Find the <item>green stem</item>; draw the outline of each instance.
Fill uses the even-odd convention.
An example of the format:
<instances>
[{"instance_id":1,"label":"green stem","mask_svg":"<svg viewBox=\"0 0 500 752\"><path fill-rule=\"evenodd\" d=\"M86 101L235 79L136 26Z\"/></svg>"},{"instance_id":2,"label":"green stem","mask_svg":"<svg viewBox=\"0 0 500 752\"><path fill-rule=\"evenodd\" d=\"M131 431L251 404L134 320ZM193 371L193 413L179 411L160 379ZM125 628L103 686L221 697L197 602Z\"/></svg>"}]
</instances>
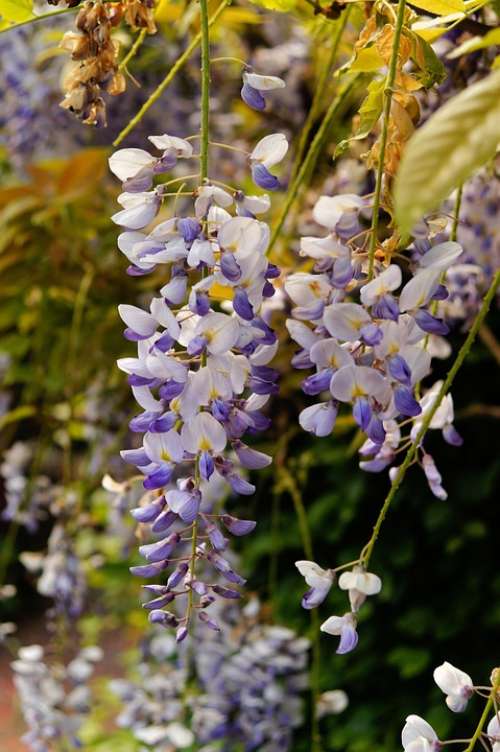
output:
<instances>
[{"instance_id":1,"label":"green stem","mask_svg":"<svg viewBox=\"0 0 500 752\"><path fill-rule=\"evenodd\" d=\"M125 69L130 61L136 54L143 42L147 34L147 29L143 28L137 36L132 46L127 54L123 59L119 65L119 69L120 71Z\"/></svg>"},{"instance_id":2,"label":"green stem","mask_svg":"<svg viewBox=\"0 0 500 752\"><path fill-rule=\"evenodd\" d=\"M459 221L459 217L463 194L463 184L458 188L457 192L454 209L452 229L450 235L450 241L456 241L457 237Z\"/></svg>"},{"instance_id":3,"label":"green stem","mask_svg":"<svg viewBox=\"0 0 500 752\"><path fill-rule=\"evenodd\" d=\"M500 687L500 670L496 669L496 676L488 699L482 713L475 731L465 751L463 752L472 752L481 734L492 709L495 699L495 697Z\"/></svg>"},{"instance_id":4,"label":"green stem","mask_svg":"<svg viewBox=\"0 0 500 752\"><path fill-rule=\"evenodd\" d=\"M120 133L112 144L115 148L124 140L131 131L135 129L149 110L158 100L171 83L177 74L190 58L195 49L199 46L202 39L202 32L200 31L193 39L186 49L174 64L166 76L137 113ZM218 19L229 3L229 0L224 0L207 23L210 28Z\"/></svg>"},{"instance_id":5,"label":"green stem","mask_svg":"<svg viewBox=\"0 0 500 752\"><path fill-rule=\"evenodd\" d=\"M347 8L335 26L329 57L326 63L323 67L315 87L313 98L309 112L301 132L300 138L292 170L291 179L293 183L302 163L308 140L321 104L323 100L328 78L332 71L333 65L336 59L339 46L350 12L350 8ZM326 20L325 24L331 25Z\"/></svg>"},{"instance_id":6,"label":"green stem","mask_svg":"<svg viewBox=\"0 0 500 752\"><path fill-rule=\"evenodd\" d=\"M287 216L297 197L300 188L307 174L314 169L317 161L325 138L336 116L362 74L357 74L347 80L336 96L332 101L308 150L305 156L298 174L289 187L286 200L272 233L268 253L271 251L280 233Z\"/></svg>"},{"instance_id":7,"label":"green stem","mask_svg":"<svg viewBox=\"0 0 500 752\"><path fill-rule=\"evenodd\" d=\"M417 452L434 416L447 393L472 346L482 323L485 318L500 282L500 271L497 271L474 322L465 341L459 351L455 360L430 409L423 419L421 427L415 439L412 443L392 483L388 494L384 502L374 526L371 538L364 548L360 557L367 568L372 552L388 510L409 468L415 459Z\"/></svg>"},{"instance_id":8,"label":"green stem","mask_svg":"<svg viewBox=\"0 0 500 752\"><path fill-rule=\"evenodd\" d=\"M404 21L406 0L398 0L397 16L390 61L384 92L385 99L384 104L382 128L377 172L372 217L369 255L368 280L372 279L374 271L374 263L378 237L379 214L385 163L385 154L388 138L388 129L389 125L393 92L396 75L400 40Z\"/></svg>"},{"instance_id":9,"label":"green stem","mask_svg":"<svg viewBox=\"0 0 500 752\"><path fill-rule=\"evenodd\" d=\"M200 0L201 43L201 112L200 135L200 170L202 182L208 178L209 150L209 116L210 76L210 40L209 29L208 0Z\"/></svg>"}]
</instances>

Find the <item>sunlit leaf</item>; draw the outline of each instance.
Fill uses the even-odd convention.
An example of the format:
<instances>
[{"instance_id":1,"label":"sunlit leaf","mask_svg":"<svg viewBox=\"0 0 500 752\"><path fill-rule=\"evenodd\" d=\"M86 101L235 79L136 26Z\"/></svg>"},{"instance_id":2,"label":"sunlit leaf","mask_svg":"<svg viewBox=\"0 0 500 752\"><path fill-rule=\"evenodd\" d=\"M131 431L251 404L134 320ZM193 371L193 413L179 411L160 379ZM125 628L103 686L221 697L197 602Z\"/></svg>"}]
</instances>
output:
<instances>
[{"instance_id":1,"label":"sunlit leaf","mask_svg":"<svg viewBox=\"0 0 500 752\"><path fill-rule=\"evenodd\" d=\"M0 0L0 20L12 23L17 23L26 21L34 17L32 4L31 0Z\"/></svg>"},{"instance_id":2,"label":"sunlit leaf","mask_svg":"<svg viewBox=\"0 0 500 752\"><path fill-rule=\"evenodd\" d=\"M466 89L439 109L410 140L405 151L396 177L394 193L396 219L402 233L409 232L413 226L426 212L439 206L455 188L463 183L479 168L494 156L499 140L498 123L500 119L500 71L494 71L488 77Z\"/></svg>"},{"instance_id":3,"label":"sunlit leaf","mask_svg":"<svg viewBox=\"0 0 500 752\"><path fill-rule=\"evenodd\" d=\"M452 13L459 12L465 13L466 7L463 0L411 0L411 5L439 16L445 16Z\"/></svg>"},{"instance_id":4,"label":"sunlit leaf","mask_svg":"<svg viewBox=\"0 0 500 752\"><path fill-rule=\"evenodd\" d=\"M252 0L255 4L270 10L282 12L289 12L294 8L296 4L296 0Z\"/></svg>"},{"instance_id":5,"label":"sunlit leaf","mask_svg":"<svg viewBox=\"0 0 500 752\"><path fill-rule=\"evenodd\" d=\"M379 70L385 64L384 60L375 46L369 46L361 49L357 55L355 61L350 66L350 71L363 72L371 72Z\"/></svg>"}]
</instances>

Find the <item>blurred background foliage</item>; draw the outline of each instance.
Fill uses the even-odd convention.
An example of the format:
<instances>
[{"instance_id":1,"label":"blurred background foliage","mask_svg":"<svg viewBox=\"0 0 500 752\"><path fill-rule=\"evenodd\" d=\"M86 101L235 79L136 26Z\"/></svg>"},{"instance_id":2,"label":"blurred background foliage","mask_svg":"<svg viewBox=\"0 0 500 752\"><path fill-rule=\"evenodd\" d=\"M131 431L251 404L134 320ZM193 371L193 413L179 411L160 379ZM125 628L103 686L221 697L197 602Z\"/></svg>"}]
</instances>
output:
<instances>
[{"instance_id":1,"label":"blurred background foliage","mask_svg":"<svg viewBox=\"0 0 500 752\"><path fill-rule=\"evenodd\" d=\"M89 521L88 529L74 529L75 543L87 570L91 590L90 607L77 626L85 639L112 639L113 673L132 665L147 618L137 605L138 584L128 576L133 528L115 517L100 482L105 471L122 478L126 472L117 458L133 408L125 381L114 360L129 352L116 311L118 302L136 303L155 286L154 278L130 279L124 273L125 261L116 250L116 229L109 220L117 194L105 174L112 129L94 146L73 142L72 154L38 157L36 149L19 154L3 146L0 197L0 367L3 379L0 394L1 453L20 440L35 445L28 474L36 475L39 469L76 496ZM325 749L352 752L400 749L399 733L406 714L420 713L445 737L454 721L453 737L466 735L479 711L477 699L458 721L447 712L432 681L432 669L445 659L462 667L480 683L486 683L492 662L497 659L500 622L500 573L498 567L498 497L500 465L498 450L497 364L486 346L478 342L457 379L454 394L458 429L466 441L456 450L431 436L431 447L450 495L446 502L432 498L421 473L411 471L392 508L375 551L373 565L385 583L381 595L363 609L359 649L347 656L336 656L334 639L321 635L321 688L345 688L351 703L342 715L323 720ZM275 465L258 475L256 496L237 501L233 512L259 521L256 533L239 544L250 590L261 596L267 617L305 634L310 630L309 614L299 607L304 584L293 563L304 556L293 496L305 505L316 561L329 566L354 559L370 533L387 488L387 477L361 474L355 457L359 441L349 418L341 416L332 438L312 439L298 429L297 416L305 403L299 390L300 373L290 371L291 344L285 341L276 363L282 373L281 393L272 406L273 425L259 447L276 455ZM50 511L31 534L6 520L0 524L3 542L0 553L2 575L18 587L16 597L0 602L3 620L41 624L47 601L35 592L32 575L18 562L20 552L43 550L53 522ZM109 726L116 705L100 678L101 702L87 724L85 750L132 752L138 747L129 733ZM249 7L231 9L222 50L241 56L267 42L257 11ZM145 129L171 132L194 87L188 68L174 93L160 102ZM173 60L181 42L173 38L166 6L160 36L133 66L134 76L158 67L154 84L166 67L157 50L164 45ZM316 179L319 184L330 172L332 145L346 135L359 102L355 95L335 124L320 159ZM261 123L235 99L236 85L214 102L215 110L235 101L226 114L238 129L259 137ZM299 122L311 103L318 63L313 44L303 59L296 116ZM121 127L149 92L148 85L115 112ZM297 43L305 36L328 37L325 20L304 21ZM343 608L343 595L334 590L320 612L326 616ZM289 114L278 106L269 127L280 128ZM293 745L297 752L309 750L306 728ZM499 315L494 311L488 326L498 332ZM440 361L435 376L445 374L448 361ZM283 330L284 312L276 311L277 325ZM129 145L143 145L137 132ZM272 21L282 33L283 19Z\"/></svg>"}]
</instances>

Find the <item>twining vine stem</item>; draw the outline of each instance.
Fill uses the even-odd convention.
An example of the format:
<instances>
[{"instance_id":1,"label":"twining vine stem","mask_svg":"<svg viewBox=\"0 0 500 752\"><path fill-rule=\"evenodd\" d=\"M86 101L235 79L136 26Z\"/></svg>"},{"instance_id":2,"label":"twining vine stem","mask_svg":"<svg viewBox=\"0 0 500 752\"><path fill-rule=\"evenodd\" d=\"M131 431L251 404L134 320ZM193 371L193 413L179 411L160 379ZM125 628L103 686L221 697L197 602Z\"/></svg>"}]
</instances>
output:
<instances>
[{"instance_id":1,"label":"twining vine stem","mask_svg":"<svg viewBox=\"0 0 500 752\"><path fill-rule=\"evenodd\" d=\"M172 82L177 74L188 61L194 51L200 44L202 40L202 30L193 37L191 42L186 49L173 65L163 80L158 86L123 130L119 134L113 143L113 147L117 147L141 121L150 108L154 105ZM230 0L223 0L213 15L208 21L208 26L211 27L218 19L222 13L230 3Z\"/></svg>"},{"instance_id":2,"label":"twining vine stem","mask_svg":"<svg viewBox=\"0 0 500 752\"><path fill-rule=\"evenodd\" d=\"M143 28L137 36L134 42L126 56L122 60L119 65L119 70L123 70L126 69L128 64L131 60L136 54L141 46L147 34L147 29Z\"/></svg>"},{"instance_id":3,"label":"twining vine stem","mask_svg":"<svg viewBox=\"0 0 500 752\"><path fill-rule=\"evenodd\" d=\"M424 417L421 427L415 439L412 443L392 483L388 494L384 502L374 526L371 538L362 551L360 558L365 567L368 567L372 552L388 510L409 468L413 462L423 439L442 401L448 392L455 378L474 342L483 321L486 316L497 289L500 284L500 269L495 275L467 337L459 351L456 358L431 407Z\"/></svg>"},{"instance_id":4,"label":"twining vine stem","mask_svg":"<svg viewBox=\"0 0 500 752\"><path fill-rule=\"evenodd\" d=\"M394 32L392 50L386 82L384 89L384 104L380 142L378 168L377 166L376 184L374 196L369 250L368 255L368 282L373 278L375 255L378 239L379 215L385 164L385 154L387 143L393 93L396 76L400 41L404 20L406 4L406 0L398 0L397 17Z\"/></svg>"},{"instance_id":5,"label":"twining vine stem","mask_svg":"<svg viewBox=\"0 0 500 752\"><path fill-rule=\"evenodd\" d=\"M202 182L208 178L209 142L209 107L210 85L210 42L209 31L208 0L200 0L201 44L201 112L200 135L200 169Z\"/></svg>"}]
</instances>

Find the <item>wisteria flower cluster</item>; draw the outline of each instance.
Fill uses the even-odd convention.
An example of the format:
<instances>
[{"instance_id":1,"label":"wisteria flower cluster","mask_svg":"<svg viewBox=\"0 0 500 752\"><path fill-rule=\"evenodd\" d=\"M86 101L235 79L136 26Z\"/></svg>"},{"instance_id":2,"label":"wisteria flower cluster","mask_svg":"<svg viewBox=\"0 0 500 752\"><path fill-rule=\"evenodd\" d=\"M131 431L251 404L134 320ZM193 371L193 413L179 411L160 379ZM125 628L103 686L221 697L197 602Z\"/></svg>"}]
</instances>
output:
<instances>
[{"instance_id":1,"label":"wisteria flower cluster","mask_svg":"<svg viewBox=\"0 0 500 752\"><path fill-rule=\"evenodd\" d=\"M155 598L149 603L151 621L177 627L178 640L186 638L194 608L209 627L218 628L204 609L217 597L238 598L235 586L245 582L223 555L228 542L222 530L239 537L253 531L255 522L216 512L204 504L202 485L215 477L223 478L234 493L248 495L255 490L240 470L264 468L272 458L249 447L243 440L246 433L254 434L268 427L268 418L261 412L271 394L277 393L277 372L268 365L276 352L277 338L263 316L263 305L274 293L273 281L280 271L264 257L270 239L267 225L255 217L269 209L269 197L246 195L241 191L229 191L208 179L195 190L192 214L175 215L144 232L157 216L171 186L183 178L153 183L183 160L193 159L193 147L190 141L166 135L149 137L159 156L137 149L121 149L110 158L110 169L122 182L124 191L118 199L123 208L112 219L124 229L117 242L130 262L128 274L142 276L165 264L170 271L169 280L151 302L149 312L130 305L120 305L119 313L126 325L125 336L138 344L138 357L121 359L117 365L127 373L135 398L143 410L130 424L132 432L145 433L142 448L123 451L123 459L137 466L145 476L144 485L148 492L145 504L131 513L141 523L152 523L152 533L161 534L160 540L139 548L147 563L132 569L137 576L156 577L174 560L177 565L164 586L148 586ZM248 156L254 183L270 191L279 188L279 180L269 170L284 158L289 144L282 133L264 137ZM204 559L230 583L230 587L201 582L195 575L196 561ZM187 595L186 615L180 619L162 608L181 595ZM255 92L264 77L251 78ZM185 526L166 533L178 519ZM192 548L188 555L182 550L188 541Z\"/></svg>"},{"instance_id":2,"label":"wisteria flower cluster","mask_svg":"<svg viewBox=\"0 0 500 752\"><path fill-rule=\"evenodd\" d=\"M218 619L224 626L223 632L218 634L201 629L197 636L198 644L194 668L202 692L189 698L190 722L187 718L185 705L182 700L189 677L186 649L179 652L173 636L154 632L144 643L143 658L139 666L140 681L114 680L110 686L123 702L123 708L117 720L119 726L132 729L137 740L157 751L190 748L196 740L200 750L210 750L216 745L229 750L242 743L246 749L260 749L275 752L291 749L293 730L302 723L302 694L309 684L306 671L309 641L282 627L260 625L257 620L258 604L252 601L242 610L235 604L228 604L218 610ZM331 712L332 702L324 698L325 713ZM334 709L339 710L338 697Z\"/></svg>"},{"instance_id":3,"label":"wisteria flower cluster","mask_svg":"<svg viewBox=\"0 0 500 752\"><path fill-rule=\"evenodd\" d=\"M321 197L314 208L314 220L330 231L325 237L302 237L300 254L314 260L314 271L290 274L285 283L285 288L295 307L287 324L290 333L301 349L293 358L294 367L305 370L315 367L315 372L302 381L302 389L307 395L328 397L304 409L299 418L302 428L318 436L328 436L332 433L340 405L351 405L353 420L367 438L360 450L362 470L378 473L393 464L408 438L400 428L413 422L412 439L416 433L436 387L419 399L421 381L431 372L431 350L428 339L446 334L448 330L446 323L435 315L433 303L448 296L442 281L443 275L462 252L461 245L452 241L442 242L426 249L412 268L412 277L403 284L403 270L395 263L377 267L373 278L367 275L366 254L356 241L365 234L360 223L368 201L354 194ZM442 428L445 439L455 445L462 441L453 426L452 402L450 397L434 420L431 428ZM422 447L421 464L433 490L440 498L445 494L432 458Z\"/></svg>"},{"instance_id":4,"label":"wisteria flower cluster","mask_svg":"<svg viewBox=\"0 0 500 752\"><path fill-rule=\"evenodd\" d=\"M88 683L103 655L102 650L96 646L90 646L82 649L71 662L65 666L60 664L46 661L43 648L35 644L20 648L17 658L12 664L15 685L20 699L24 719L30 730L22 739L33 752L48 752L53 748L53 744L68 744L74 747L81 746L78 737L79 729L90 711L92 704L91 692Z\"/></svg>"}]
</instances>

